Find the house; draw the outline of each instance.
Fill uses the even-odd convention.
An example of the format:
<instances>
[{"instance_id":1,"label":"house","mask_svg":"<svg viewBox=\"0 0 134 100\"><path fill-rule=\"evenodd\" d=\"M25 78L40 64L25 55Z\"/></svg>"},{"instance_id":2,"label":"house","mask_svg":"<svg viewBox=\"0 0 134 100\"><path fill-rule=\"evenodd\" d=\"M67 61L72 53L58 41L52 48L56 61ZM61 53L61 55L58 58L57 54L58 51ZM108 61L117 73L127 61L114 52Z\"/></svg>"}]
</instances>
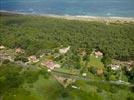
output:
<instances>
[{"instance_id":1,"label":"house","mask_svg":"<svg viewBox=\"0 0 134 100\"><path fill-rule=\"evenodd\" d=\"M24 50L21 48L16 48L15 51L17 53L24 53Z\"/></svg>"},{"instance_id":2,"label":"house","mask_svg":"<svg viewBox=\"0 0 134 100\"><path fill-rule=\"evenodd\" d=\"M49 69L46 71L51 72L51 70Z\"/></svg>"},{"instance_id":3,"label":"house","mask_svg":"<svg viewBox=\"0 0 134 100\"><path fill-rule=\"evenodd\" d=\"M5 46L1 45L0 48L1 49L5 49Z\"/></svg>"},{"instance_id":4,"label":"house","mask_svg":"<svg viewBox=\"0 0 134 100\"><path fill-rule=\"evenodd\" d=\"M124 62L124 63L127 67L127 71L131 71L133 68L134 62L132 61L128 62Z\"/></svg>"},{"instance_id":5,"label":"house","mask_svg":"<svg viewBox=\"0 0 134 100\"><path fill-rule=\"evenodd\" d=\"M111 64L107 66L110 67L111 67L112 70L119 70L120 68L120 66L115 64Z\"/></svg>"},{"instance_id":6,"label":"house","mask_svg":"<svg viewBox=\"0 0 134 100\"><path fill-rule=\"evenodd\" d=\"M130 67L129 65L127 68L128 71L131 71L132 69L131 65Z\"/></svg>"},{"instance_id":7,"label":"house","mask_svg":"<svg viewBox=\"0 0 134 100\"><path fill-rule=\"evenodd\" d=\"M0 54L0 59L12 61L10 62L14 62L14 60L9 54L3 53L5 54Z\"/></svg>"},{"instance_id":8,"label":"house","mask_svg":"<svg viewBox=\"0 0 134 100\"><path fill-rule=\"evenodd\" d=\"M131 71L133 69L133 65L127 65L127 71Z\"/></svg>"},{"instance_id":9,"label":"house","mask_svg":"<svg viewBox=\"0 0 134 100\"><path fill-rule=\"evenodd\" d=\"M94 52L94 53L96 57L96 58L104 56L103 55L103 53L99 51L98 51Z\"/></svg>"},{"instance_id":10,"label":"house","mask_svg":"<svg viewBox=\"0 0 134 100\"><path fill-rule=\"evenodd\" d=\"M85 77L88 75L86 73L82 73L82 76Z\"/></svg>"},{"instance_id":11,"label":"house","mask_svg":"<svg viewBox=\"0 0 134 100\"><path fill-rule=\"evenodd\" d=\"M39 59L36 59L38 58L34 55L32 55L28 57L29 62L34 62L35 63L39 61Z\"/></svg>"},{"instance_id":12,"label":"house","mask_svg":"<svg viewBox=\"0 0 134 100\"><path fill-rule=\"evenodd\" d=\"M70 46L69 46L66 48L59 49L59 53L61 54L65 54L66 53L70 50Z\"/></svg>"},{"instance_id":13,"label":"house","mask_svg":"<svg viewBox=\"0 0 134 100\"><path fill-rule=\"evenodd\" d=\"M41 65L45 66L50 69L52 70L56 68L60 68L61 66L60 65L55 63L51 60L47 60L49 61L42 62Z\"/></svg>"}]
</instances>

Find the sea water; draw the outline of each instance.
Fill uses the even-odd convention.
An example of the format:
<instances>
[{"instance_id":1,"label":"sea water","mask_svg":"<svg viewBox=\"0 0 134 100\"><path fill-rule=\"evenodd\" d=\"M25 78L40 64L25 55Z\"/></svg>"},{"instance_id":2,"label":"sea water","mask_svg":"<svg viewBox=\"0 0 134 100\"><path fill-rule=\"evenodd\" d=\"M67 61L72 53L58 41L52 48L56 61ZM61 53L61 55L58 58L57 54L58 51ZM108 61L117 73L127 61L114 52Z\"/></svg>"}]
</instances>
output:
<instances>
[{"instance_id":1,"label":"sea water","mask_svg":"<svg viewBox=\"0 0 134 100\"><path fill-rule=\"evenodd\" d=\"M106 16L124 17L134 17L134 0L0 0L0 10L9 11L19 12L23 13L40 14L45 14L62 15L81 16L101 16L108 17Z\"/></svg>"}]
</instances>

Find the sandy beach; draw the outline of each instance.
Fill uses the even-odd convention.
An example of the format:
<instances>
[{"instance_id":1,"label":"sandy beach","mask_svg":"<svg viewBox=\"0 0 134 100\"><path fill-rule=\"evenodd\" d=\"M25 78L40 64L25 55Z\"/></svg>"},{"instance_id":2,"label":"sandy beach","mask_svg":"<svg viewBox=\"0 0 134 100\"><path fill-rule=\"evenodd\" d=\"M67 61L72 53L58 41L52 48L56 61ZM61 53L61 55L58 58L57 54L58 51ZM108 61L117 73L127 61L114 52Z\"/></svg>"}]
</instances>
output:
<instances>
[{"instance_id":1,"label":"sandy beach","mask_svg":"<svg viewBox=\"0 0 134 100\"><path fill-rule=\"evenodd\" d=\"M50 17L54 18L58 18L70 20L75 20L90 21L94 21L105 22L106 24L113 23L127 23L134 22L134 17L107 17L93 16L77 16L63 15L64 16L59 15L47 14L42 14L28 13L16 12L10 11L6 11L0 10L0 13L7 14L12 14L23 15L38 16Z\"/></svg>"},{"instance_id":2,"label":"sandy beach","mask_svg":"<svg viewBox=\"0 0 134 100\"><path fill-rule=\"evenodd\" d=\"M52 17L61 18L71 20L77 20L90 21L95 21L106 22L107 24L110 23L127 23L134 22L134 18L122 17L103 17L89 16L50 16Z\"/></svg>"}]
</instances>

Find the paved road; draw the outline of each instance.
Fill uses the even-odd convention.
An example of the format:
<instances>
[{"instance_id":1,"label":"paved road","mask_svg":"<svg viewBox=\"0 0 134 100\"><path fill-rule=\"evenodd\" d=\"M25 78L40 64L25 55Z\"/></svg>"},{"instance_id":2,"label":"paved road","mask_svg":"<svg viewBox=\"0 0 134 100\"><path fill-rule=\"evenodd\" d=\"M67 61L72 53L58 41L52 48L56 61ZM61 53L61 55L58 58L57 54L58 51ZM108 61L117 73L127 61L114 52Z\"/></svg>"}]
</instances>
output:
<instances>
[{"instance_id":1,"label":"paved road","mask_svg":"<svg viewBox=\"0 0 134 100\"><path fill-rule=\"evenodd\" d=\"M97 80L91 79L87 77L81 77L83 76L73 74L67 73L62 72L53 70L52 73L66 78L69 78L77 80L82 80L94 82L104 83L108 83L118 85L120 85L131 86L129 87L134 86L134 84L130 84L130 83L119 80L120 81L111 81L101 80Z\"/></svg>"},{"instance_id":2,"label":"paved road","mask_svg":"<svg viewBox=\"0 0 134 100\"><path fill-rule=\"evenodd\" d=\"M59 71L52 70L52 73L66 78L69 78L77 80L82 80L95 82L106 83L108 83L118 85L123 85L130 86L134 86L134 84L130 84L130 83L119 80L120 81L111 81L101 80L97 80L91 79L87 77L81 77L83 76L73 74L61 72ZM15 63L20 66L24 67L28 67L33 66L35 65L26 65L25 63L21 62L22 63L14 62Z\"/></svg>"}]
</instances>

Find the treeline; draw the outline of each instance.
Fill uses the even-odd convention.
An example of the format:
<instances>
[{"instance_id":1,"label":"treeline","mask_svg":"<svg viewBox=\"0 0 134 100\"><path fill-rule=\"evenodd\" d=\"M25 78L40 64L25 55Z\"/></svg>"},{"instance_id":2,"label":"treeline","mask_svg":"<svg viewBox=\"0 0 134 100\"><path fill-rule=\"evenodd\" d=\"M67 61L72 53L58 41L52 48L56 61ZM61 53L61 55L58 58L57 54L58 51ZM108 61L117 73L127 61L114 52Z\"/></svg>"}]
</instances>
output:
<instances>
[{"instance_id":1,"label":"treeline","mask_svg":"<svg viewBox=\"0 0 134 100\"><path fill-rule=\"evenodd\" d=\"M26 50L28 54L37 54L41 53L45 49L50 49L58 47L62 46L60 45L66 46L70 45L71 46L75 49L82 48L87 48L91 49L95 48L100 50L109 56L109 57L118 59L123 60L133 60L134 58L134 23L118 24L114 23L109 25L104 24L106 23L94 22L78 21L74 20L74 21L70 20L51 18L47 17L27 16L21 16L17 15L17 16L12 15L0 14L0 44L13 48L17 47L21 47Z\"/></svg>"}]
</instances>

